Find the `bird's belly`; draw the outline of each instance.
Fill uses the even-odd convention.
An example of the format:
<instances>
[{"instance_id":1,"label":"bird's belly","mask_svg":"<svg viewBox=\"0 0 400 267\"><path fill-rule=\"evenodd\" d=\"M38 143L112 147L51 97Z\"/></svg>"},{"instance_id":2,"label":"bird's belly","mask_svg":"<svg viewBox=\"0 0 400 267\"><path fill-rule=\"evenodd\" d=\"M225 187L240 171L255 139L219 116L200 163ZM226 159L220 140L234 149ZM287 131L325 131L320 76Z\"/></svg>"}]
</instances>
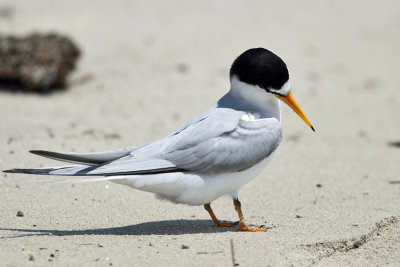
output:
<instances>
[{"instance_id":1,"label":"bird's belly","mask_svg":"<svg viewBox=\"0 0 400 267\"><path fill-rule=\"evenodd\" d=\"M114 182L138 189L144 191L155 193L158 198L171 201L177 203L181 203L191 205L200 205L211 202L224 195L229 194L238 189L259 174L269 162L274 154L272 154L258 163L247 169L239 172L235 172L213 175L190 172L181 172L146 175L138 175L124 176L117 180L112 180Z\"/></svg>"}]
</instances>

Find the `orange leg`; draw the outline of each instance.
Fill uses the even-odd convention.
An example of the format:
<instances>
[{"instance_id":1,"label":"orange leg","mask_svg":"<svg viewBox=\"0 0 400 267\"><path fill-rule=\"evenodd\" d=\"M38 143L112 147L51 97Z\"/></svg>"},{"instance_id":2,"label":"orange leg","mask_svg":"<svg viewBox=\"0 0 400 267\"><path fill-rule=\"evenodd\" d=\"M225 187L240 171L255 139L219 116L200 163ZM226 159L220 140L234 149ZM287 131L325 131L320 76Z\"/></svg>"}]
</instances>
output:
<instances>
[{"instance_id":1,"label":"orange leg","mask_svg":"<svg viewBox=\"0 0 400 267\"><path fill-rule=\"evenodd\" d=\"M211 217L215 226L218 227L233 227L237 226L238 222L230 223L226 222L222 222L217 219L210 205L210 203L206 204L204 204L204 208L207 210Z\"/></svg>"},{"instance_id":2,"label":"orange leg","mask_svg":"<svg viewBox=\"0 0 400 267\"><path fill-rule=\"evenodd\" d=\"M240 222L239 226L237 230L240 231L259 232L266 232L267 230L267 229L259 227L249 227L245 221L241 208L241 204L239 200L238 199L234 199L234 205L239 217L240 221Z\"/></svg>"}]
</instances>

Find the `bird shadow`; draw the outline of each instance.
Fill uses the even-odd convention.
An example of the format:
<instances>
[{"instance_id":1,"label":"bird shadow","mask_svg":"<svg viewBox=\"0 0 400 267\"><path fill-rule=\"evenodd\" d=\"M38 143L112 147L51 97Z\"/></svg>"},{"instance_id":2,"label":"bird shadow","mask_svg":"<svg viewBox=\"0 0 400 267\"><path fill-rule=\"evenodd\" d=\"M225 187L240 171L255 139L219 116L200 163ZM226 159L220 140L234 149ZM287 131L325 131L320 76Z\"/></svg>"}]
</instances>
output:
<instances>
[{"instance_id":1,"label":"bird shadow","mask_svg":"<svg viewBox=\"0 0 400 267\"><path fill-rule=\"evenodd\" d=\"M214 227L212 220L165 220L163 221L147 222L134 225L116 227L92 229L74 230L64 230L42 229L2 228L0 228L0 231L7 231L23 233L11 236L0 236L0 239L7 239L24 237L35 236L70 236L93 235L116 235L114 236L123 235L178 235L191 234L214 233L218 233L231 232L237 230L234 228L220 228Z\"/></svg>"}]
</instances>

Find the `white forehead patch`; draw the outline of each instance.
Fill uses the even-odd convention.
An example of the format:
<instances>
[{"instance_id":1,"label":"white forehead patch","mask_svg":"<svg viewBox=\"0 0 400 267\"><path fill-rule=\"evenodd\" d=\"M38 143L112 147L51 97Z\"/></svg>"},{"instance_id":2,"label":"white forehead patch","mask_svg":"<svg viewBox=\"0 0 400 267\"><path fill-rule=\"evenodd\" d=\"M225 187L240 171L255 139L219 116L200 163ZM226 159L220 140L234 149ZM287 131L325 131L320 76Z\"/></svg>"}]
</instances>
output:
<instances>
[{"instance_id":1,"label":"white forehead patch","mask_svg":"<svg viewBox=\"0 0 400 267\"><path fill-rule=\"evenodd\" d=\"M268 88L269 91L282 95L286 96L287 95L288 95L291 90L290 91L291 86L290 85L290 79L279 89Z\"/></svg>"}]
</instances>

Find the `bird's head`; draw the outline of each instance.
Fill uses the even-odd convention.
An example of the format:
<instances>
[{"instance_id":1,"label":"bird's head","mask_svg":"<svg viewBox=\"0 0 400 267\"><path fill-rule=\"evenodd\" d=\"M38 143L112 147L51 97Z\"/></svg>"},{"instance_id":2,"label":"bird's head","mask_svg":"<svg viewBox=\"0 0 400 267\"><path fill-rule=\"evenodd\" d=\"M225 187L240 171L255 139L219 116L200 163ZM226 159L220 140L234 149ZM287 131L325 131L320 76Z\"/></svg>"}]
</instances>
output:
<instances>
[{"instance_id":1,"label":"bird's head","mask_svg":"<svg viewBox=\"0 0 400 267\"><path fill-rule=\"evenodd\" d=\"M255 86L262 90L267 94L272 94L286 104L299 115L302 120L314 131L315 131L313 127L293 96L290 85L289 75L289 71L286 65L281 58L268 50L263 48L254 48L246 51L239 56L233 63L230 70L230 76L231 80L236 79L243 83Z\"/></svg>"}]
</instances>

